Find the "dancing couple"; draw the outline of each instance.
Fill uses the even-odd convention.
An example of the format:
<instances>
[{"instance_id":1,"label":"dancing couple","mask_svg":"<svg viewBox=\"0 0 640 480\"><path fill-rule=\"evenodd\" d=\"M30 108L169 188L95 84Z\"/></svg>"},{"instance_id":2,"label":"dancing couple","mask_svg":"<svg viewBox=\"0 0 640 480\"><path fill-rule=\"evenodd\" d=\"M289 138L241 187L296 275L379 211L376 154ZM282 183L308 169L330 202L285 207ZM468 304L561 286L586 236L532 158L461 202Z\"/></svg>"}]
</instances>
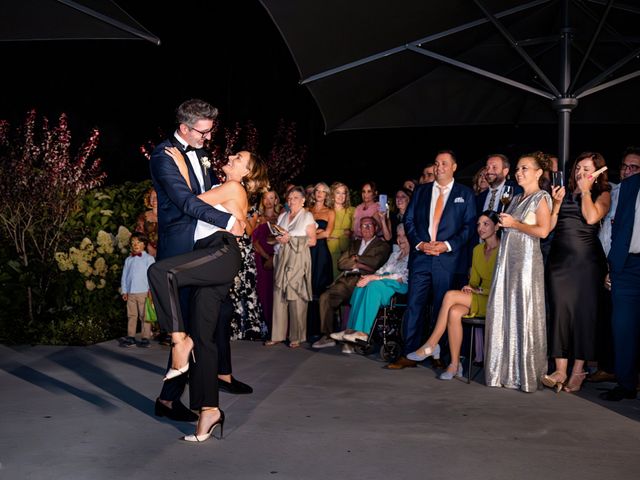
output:
<instances>
[{"instance_id":1,"label":"dancing couple","mask_svg":"<svg viewBox=\"0 0 640 480\"><path fill-rule=\"evenodd\" d=\"M183 437L184 441L199 442L207 440L219 425L221 437L225 417L218 403L218 349L215 335L221 306L241 265L240 249L236 237L242 235L248 208L248 195L264 190L269 186L265 165L255 154L245 151L230 156L222 169L226 177L223 184L212 187L208 161L202 149L206 140L210 140L218 110L202 100L187 100L177 110L178 128L173 137L159 145L152 154L150 167L154 186L158 194L159 214L158 260L148 274L159 325L171 335L171 353L162 393L156 403L156 414L184 421L196 416L180 403L179 399L188 371L191 409L200 412L195 434Z\"/></svg>"}]
</instances>

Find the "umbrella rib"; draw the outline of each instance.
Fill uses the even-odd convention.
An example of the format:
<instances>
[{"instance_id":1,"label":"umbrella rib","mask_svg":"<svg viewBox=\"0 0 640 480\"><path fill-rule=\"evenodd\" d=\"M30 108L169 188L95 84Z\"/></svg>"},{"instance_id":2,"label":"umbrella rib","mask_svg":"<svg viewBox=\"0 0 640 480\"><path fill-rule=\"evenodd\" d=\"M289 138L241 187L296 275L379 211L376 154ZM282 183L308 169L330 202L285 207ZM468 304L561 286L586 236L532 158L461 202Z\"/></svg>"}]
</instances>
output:
<instances>
[{"instance_id":1,"label":"umbrella rib","mask_svg":"<svg viewBox=\"0 0 640 480\"><path fill-rule=\"evenodd\" d=\"M579 98L584 95L584 93L591 90L596 86L604 79L609 76L632 60L636 58L640 53L640 47L632 52L622 59L617 62L599 75L583 86L575 92L575 96ZM610 84L612 82L606 82L604 85Z\"/></svg>"},{"instance_id":2,"label":"umbrella rib","mask_svg":"<svg viewBox=\"0 0 640 480\"><path fill-rule=\"evenodd\" d=\"M640 8L631 6L632 5L618 3L613 7L622 11L626 11L632 13L640 14ZM587 0L588 2L597 4L601 5L605 5L605 0Z\"/></svg>"},{"instance_id":3,"label":"umbrella rib","mask_svg":"<svg viewBox=\"0 0 640 480\"><path fill-rule=\"evenodd\" d=\"M604 27L610 35L616 38L618 42L630 49L634 48L619 32L609 25L605 24ZM582 3L578 2L573 3L586 15L591 18L594 22L598 22L598 16L594 13L587 6ZM614 9L616 6L614 4Z\"/></svg>"},{"instance_id":4,"label":"umbrella rib","mask_svg":"<svg viewBox=\"0 0 640 480\"><path fill-rule=\"evenodd\" d=\"M588 89L577 95L576 99L580 99L597 92L608 88L624 82L634 78L640 76L640 70L639 70L602 84L596 86L592 88Z\"/></svg>"},{"instance_id":5,"label":"umbrella rib","mask_svg":"<svg viewBox=\"0 0 640 480\"><path fill-rule=\"evenodd\" d=\"M474 66L465 63L422 48L409 46L409 50L426 56L438 60L442 62L471 72L528 92L550 100L557 98L552 93L539 89L530 86L514 80Z\"/></svg>"},{"instance_id":6,"label":"umbrella rib","mask_svg":"<svg viewBox=\"0 0 640 480\"><path fill-rule=\"evenodd\" d=\"M57 0L58 2L81 12L129 33L146 40L157 45L160 45L160 39L156 37L141 26L143 30L138 29L117 20L101 13L91 9L72 0ZM135 20L130 16L116 4L115 5L124 13L130 17L134 22Z\"/></svg>"},{"instance_id":7,"label":"umbrella rib","mask_svg":"<svg viewBox=\"0 0 640 480\"><path fill-rule=\"evenodd\" d=\"M419 46L481 25L489 23L488 18L483 18L457 26L453 28L427 36L409 43L380 52L346 64L324 71L301 80L299 84L304 85L336 74L377 60L392 55L399 53L408 49L412 46ZM552 1L554 0L533 0L531 2L497 13L495 18L502 18Z\"/></svg>"},{"instance_id":8,"label":"umbrella rib","mask_svg":"<svg viewBox=\"0 0 640 480\"><path fill-rule=\"evenodd\" d=\"M561 96L560 92L536 63L523 48L522 48L511 34L485 6L480 0L474 0L474 2L502 35L511 45L516 51L538 75L540 78L553 93L557 97Z\"/></svg>"},{"instance_id":9,"label":"umbrella rib","mask_svg":"<svg viewBox=\"0 0 640 480\"><path fill-rule=\"evenodd\" d=\"M605 10L596 29L584 55L581 63L575 74L575 75L568 89L569 92L573 90L576 85L584 67L589 58L597 40L605 24L614 2L614 0L608 0Z\"/></svg>"}]
</instances>

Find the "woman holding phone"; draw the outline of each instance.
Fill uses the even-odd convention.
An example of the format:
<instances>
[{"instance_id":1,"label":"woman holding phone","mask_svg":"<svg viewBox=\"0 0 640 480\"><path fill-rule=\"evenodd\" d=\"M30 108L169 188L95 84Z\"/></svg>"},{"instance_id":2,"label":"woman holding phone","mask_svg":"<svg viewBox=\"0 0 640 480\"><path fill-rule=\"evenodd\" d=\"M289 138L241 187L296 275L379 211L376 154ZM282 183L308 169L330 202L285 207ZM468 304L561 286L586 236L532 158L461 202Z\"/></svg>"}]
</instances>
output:
<instances>
[{"instance_id":1,"label":"woman holding phone","mask_svg":"<svg viewBox=\"0 0 640 480\"><path fill-rule=\"evenodd\" d=\"M403 222L404 215L411 199L413 192L410 190L402 187L395 193L395 209L390 211L387 209L383 212L379 212L379 221L381 225L383 238L394 246L397 242L397 225ZM379 200L381 210L382 208L382 201Z\"/></svg>"},{"instance_id":2,"label":"woman holding phone","mask_svg":"<svg viewBox=\"0 0 640 480\"><path fill-rule=\"evenodd\" d=\"M598 237L599 223L609 210L611 198L605 165L605 160L600 153L585 152L579 155L572 167L568 182L569 195L565 195L565 187L552 186L553 205L551 214L551 225L555 230L547 265L547 281L550 303L551 335L549 340L551 357L555 357L555 371L549 375L544 375L542 379L545 386L568 392L578 392L585 377L584 361L595 360L596 325L607 268L606 258ZM567 382L568 358L575 359L571 375Z\"/></svg>"}]
</instances>

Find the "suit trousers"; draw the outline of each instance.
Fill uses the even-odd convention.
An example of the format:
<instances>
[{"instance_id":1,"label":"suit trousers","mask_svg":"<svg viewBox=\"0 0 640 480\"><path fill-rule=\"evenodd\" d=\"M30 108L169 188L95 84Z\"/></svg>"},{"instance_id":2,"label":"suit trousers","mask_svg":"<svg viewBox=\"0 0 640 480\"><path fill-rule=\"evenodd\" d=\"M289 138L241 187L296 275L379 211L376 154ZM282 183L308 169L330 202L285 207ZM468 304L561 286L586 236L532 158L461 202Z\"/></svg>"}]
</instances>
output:
<instances>
[{"instance_id":1,"label":"suit trousers","mask_svg":"<svg viewBox=\"0 0 640 480\"><path fill-rule=\"evenodd\" d=\"M239 245L233 236L226 232L218 232L195 243L193 251L157 262L149 268L149 282L161 327L170 332L187 331L193 339L195 360L190 367L190 404L192 409L218 406L217 374L218 362L218 352L215 337L215 333L221 306L241 265L241 259ZM179 288L188 286L194 287L191 293L189 331L185 328L179 303Z\"/></svg>"},{"instance_id":2,"label":"suit trousers","mask_svg":"<svg viewBox=\"0 0 640 480\"><path fill-rule=\"evenodd\" d=\"M615 373L618 383L627 390L635 391L638 379L638 365L640 349L640 255L631 255L627 257L623 270L618 272L611 272L613 313L612 318L615 362Z\"/></svg>"},{"instance_id":3,"label":"suit trousers","mask_svg":"<svg viewBox=\"0 0 640 480\"><path fill-rule=\"evenodd\" d=\"M426 259L420 259L421 264L416 268L410 267L408 298L408 305L402 323L402 331L404 342L403 354L405 355L418 349L422 344L425 327L425 309L431 299L433 318L437 318L444 296L452 287L456 276L438 265L438 259L433 257Z\"/></svg>"},{"instance_id":4,"label":"suit trousers","mask_svg":"<svg viewBox=\"0 0 640 480\"><path fill-rule=\"evenodd\" d=\"M355 286L359 278L358 276L347 277L343 276L338 278L320 297L319 303L321 324L321 333L326 336L330 335L334 330L334 314L337 308L344 304L348 304L355 289Z\"/></svg>"}]
</instances>

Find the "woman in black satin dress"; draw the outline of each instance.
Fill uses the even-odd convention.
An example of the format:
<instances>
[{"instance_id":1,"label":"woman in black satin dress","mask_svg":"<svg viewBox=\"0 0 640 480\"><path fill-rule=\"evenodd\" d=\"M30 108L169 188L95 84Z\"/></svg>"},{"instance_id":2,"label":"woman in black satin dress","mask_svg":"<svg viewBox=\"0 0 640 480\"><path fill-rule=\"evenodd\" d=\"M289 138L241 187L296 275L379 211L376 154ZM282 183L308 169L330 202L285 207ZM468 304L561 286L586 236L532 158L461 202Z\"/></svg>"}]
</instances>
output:
<instances>
[{"instance_id":1,"label":"woman in black satin dress","mask_svg":"<svg viewBox=\"0 0 640 480\"><path fill-rule=\"evenodd\" d=\"M543 376L542 380L545 385L558 391L577 392L585 377L584 362L595 359L596 325L601 295L607 270L606 257L598 238L599 222L607 214L610 204L610 191L606 171L597 176L593 173L605 165L605 159L598 153L585 152L578 156L571 170L567 195L564 187L553 187L552 227L555 228L547 265L547 285L550 301L550 355L555 358L556 369L552 374ZM567 382L567 367L569 358L574 360L571 376Z\"/></svg>"}]
</instances>

